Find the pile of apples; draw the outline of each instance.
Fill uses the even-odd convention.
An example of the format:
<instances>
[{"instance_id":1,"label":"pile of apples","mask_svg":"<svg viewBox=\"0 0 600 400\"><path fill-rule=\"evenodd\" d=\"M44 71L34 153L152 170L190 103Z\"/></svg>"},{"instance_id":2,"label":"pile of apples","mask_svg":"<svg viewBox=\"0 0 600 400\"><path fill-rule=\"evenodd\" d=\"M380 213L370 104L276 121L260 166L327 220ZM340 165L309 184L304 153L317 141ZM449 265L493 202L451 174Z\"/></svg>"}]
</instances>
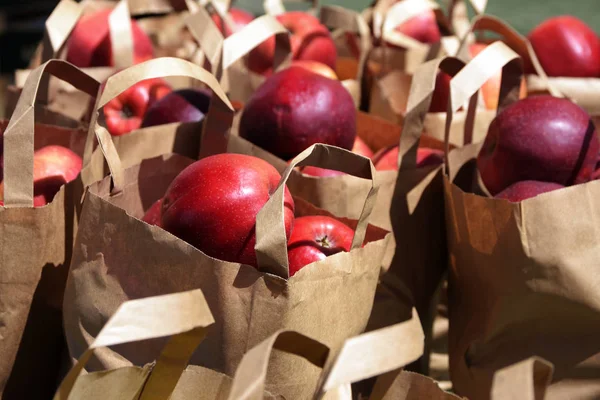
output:
<instances>
[{"instance_id":1,"label":"pile of apples","mask_svg":"<svg viewBox=\"0 0 600 400\"><path fill-rule=\"evenodd\" d=\"M222 260L258 267L254 246L256 242L255 230L256 216L278 186L281 176L274 167L263 160L252 156L226 153L210 156L197 161L186 168L173 180L163 197L155 202L148 210L142 220L162 228L197 248L209 256ZM290 277L306 265L343 251L350 251L354 230L336 219L325 216L312 216L294 217L294 201L286 186L284 197L284 222L288 247L289 271Z\"/></svg>"},{"instance_id":2,"label":"pile of apples","mask_svg":"<svg viewBox=\"0 0 600 400\"><path fill-rule=\"evenodd\" d=\"M542 95L520 100L505 108L490 124L486 138L477 158L477 165L483 184L492 196L513 202L517 202L563 187L587 182L594 178L599 158L600 142L589 115L581 108L569 100L546 95Z\"/></svg>"},{"instance_id":3,"label":"pile of apples","mask_svg":"<svg viewBox=\"0 0 600 400\"><path fill-rule=\"evenodd\" d=\"M293 62L290 68L272 72L275 41L272 37L250 52L246 59L248 70L267 77L243 108L239 135L287 162L314 143L323 143L347 149L372 159L378 171L397 170L398 145L382 149L375 154L356 134L356 110L351 96L338 79L334 70L337 58L336 47L327 28L310 14L294 10L276 17L290 32ZM568 100L545 96L527 97L524 82L520 101L505 109L492 123L477 161L482 181L492 196L518 201L552 190L589 181L600 174L596 172L600 144L586 112ZM169 231L212 257L257 266L254 250L256 216L282 178L273 166L255 157L233 154L222 154L203 159L189 166L174 180L164 196L147 211L144 221ZM113 135L122 135L139 128L175 122L199 122L208 110L211 93L200 89L173 90L163 79L151 79L135 84L106 105L103 110L108 130ZM529 37L543 67L551 76L596 77L600 75L600 40L591 29L572 17L558 17L544 22L530 33ZM349 251L354 231L337 220L322 216L294 217L294 202L286 187L285 220L291 275L309 263L341 251ZM108 9L82 17L73 31L68 44L67 60L79 67L113 66L114 62L108 29ZM81 157L61 146L48 146L37 151L34 156L35 206L46 205L63 184L75 179L81 169ZM433 11L412 18L395 29L423 43L437 43L442 37ZM134 63L142 62L154 56L151 40L132 18ZM233 24L229 27L215 14L213 20L226 37L253 21L253 16L234 7L229 13ZM445 112L448 102L450 76L439 73L430 112ZM418 148L417 167L440 166L444 159L442 151L430 148ZM496 108L500 84L499 74L487 82L483 92L486 108ZM318 177L337 176L342 172L304 166L301 173ZM474 57L487 44L477 42L469 48Z\"/></svg>"}]
</instances>

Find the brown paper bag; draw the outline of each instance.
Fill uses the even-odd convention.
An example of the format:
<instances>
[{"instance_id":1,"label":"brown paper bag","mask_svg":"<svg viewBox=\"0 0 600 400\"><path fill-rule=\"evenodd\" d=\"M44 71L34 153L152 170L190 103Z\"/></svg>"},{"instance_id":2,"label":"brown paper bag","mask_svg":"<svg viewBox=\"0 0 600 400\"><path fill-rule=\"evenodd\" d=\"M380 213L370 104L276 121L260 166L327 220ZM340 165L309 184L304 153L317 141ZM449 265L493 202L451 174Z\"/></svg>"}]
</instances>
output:
<instances>
[{"instance_id":1,"label":"brown paper bag","mask_svg":"<svg viewBox=\"0 0 600 400\"><path fill-rule=\"evenodd\" d=\"M213 326L215 322L202 291L198 289L191 291L127 301L120 306L63 381L55 396L54 400L109 398L113 400L159 399L190 400L238 399L241 397L231 397L231 389L237 383L225 374L202 367L187 365L192 353L207 335L214 334ZM109 346L116 347L120 345L170 336L157 360L142 367L132 365L111 370L86 373L83 369L96 349ZM314 363L320 362L319 354L328 355L328 347L295 332L285 332L274 345L279 350L301 356ZM262 390L260 399L276 399L273 395Z\"/></svg>"},{"instance_id":2,"label":"brown paper bag","mask_svg":"<svg viewBox=\"0 0 600 400\"><path fill-rule=\"evenodd\" d=\"M99 117L99 112L106 104L128 88L141 81L154 78L173 78L204 85L212 91L212 99L204 121L196 123L174 123L139 129L121 136L111 137L109 141L114 145L124 169L139 164L142 160L159 156L163 154L175 153L194 159L199 157L202 142L208 148L217 144L212 143L222 141L232 124L234 109L213 75L199 66L187 61L169 57L164 57L147 61L119 72L108 79L101 96L95 106L96 113L92 114L91 128ZM97 148L93 154L93 140L95 129L89 129L88 139L84 155L84 182L86 186L103 178L106 174L104 159ZM106 135L110 135L102 128Z\"/></svg>"},{"instance_id":3,"label":"brown paper bag","mask_svg":"<svg viewBox=\"0 0 600 400\"><path fill-rule=\"evenodd\" d=\"M318 381L316 391L307 397L293 397L297 398L310 398L332 400L350 400L360 393L353 393L350 384L398 370L421 355L423 351L423 334L417 314L413 309L412 317L406 321L396 325L348 339L337 351L331 351L321 344L313 340L311 352L313 363L323 369ZM244 355L235 374L229 399L259 399L264 390L268 366L274 345L280 344L278 349L286 348L281 343L290 332L278 332L256 346ZM309 347L300 342L294 343L286 342L291 349Z\"/></svg>"},{"instance_id":4,"label":"brown paper bag","mask_svg":"<svg viewBox=\"0 0 600 400\"><path fill-rule=\"evenodd\" d=\"M442 168L433 166L420 168L415 167L418 147L443 148L443 143L423 134L425 122L435 86L436 77L439 69L453 77L465 64L454 58L442 58L423 64L415 73L409 97L408 109L399 141L398 171L383 171L378 174L383 182L379 200L381 222L384 228L391 227L394 233L394 239L388 248L384 273L381 277L369 326L372 329L398 322L406 318L406 313L414 306L418 311L426 333L426 347L424 357L408 368L428 375L430 353L433 340L432 330L437 302L437 293L447 268L447 258L443 201ZM467 123L463 125L460 142L468 143L472 140L473 114L465 112Z\"/></svg>"},{"instance_id":5,"label":"brown paper bag","mask_svg":"<svg viewBox=\"0 0 600 400\"><path fill-rule=\"evenodd\" d=\"M555 366L554 382L548 389L546 399L599 397L600 389L597 379L581 380L591 369L599 367L599 350L593 337L600 327L597 300L593 288L596 283L592 271L598 258L595 234L594 203L589 201L599 188L596 182L586 183L516 203L486 197L475 193L482 193L472 161L479 151L480 143L450 152L447 173L444 178L448 243L450 255L449 295L450 341L450 372L456 392L475 398L488 399L494 373L503 367L533 355L545 358ZM521 60L503 44L498 42L488 47L489 53L494 55L495 64L472 62L454 78L451 111L455 111L460 103L474 94L476 86L492 70L504 65L504 72L500 103L502 107L517 99L517 83L521 76Z\"/></svg>"},{"instance_id":6,"label":"brown paper bag","mask_svg":"<svg viewBox=\"0 0 600 400\"><path fill-rule=\"evenodd\" d=\"M3 278L0 301L0 395L5 399L48 397L56 388L64 342L61 319L61 305L74 236L74 218L82 190L78 179L62 187L51 202L43 207L33 208L33 150L51 144L58 144L69 148L81 156L86 135L83 131L52 126L57 123L54 115L38 105L44 92L44 84L50 75L66 80L89 95L95 95L100 84L71 65L57 61L51 61L32 71L25 85L10 121L3 124L3 205L0 209L0 266Z\"/></svg>"},{"instance_id":7,"label":"brown paper bag","mask_svg":"<svg viewBox=\"0 0 600 400\"><path fill-rule=\"evenodd\" d=\"M545 391L551 380L553 371L552 364L538 357L533 357L504 368L495 373L490 398L494 400L507 400L511 399L528 400L543 400L545 396ZM422 399L441 400L458 400L462 398L444 391L429 377L406 371L397 372L393 372L383 376L377 381L369 400L379 399L384 400L418 400Z\"/></svg>"},{"instance_id":8,"label":"brown paper bag","mask_svg":"<svg viewBox=\"0 0 600 400\"><path fill-rule=\"evenodd\" d=\"M258 86L263 83L266 78L251 71L246 67L243 58L251 51L271 36L275 36L275 50L273 64L273 71L287 67L291 59L291 48L288 30L272 16L266 15L257 18L237 32L225 38L214 23L209 13L204 8L200 8L186 19L187 27L199 45L201 50L205 52L212 71L232 100L246 102Z\"/></svg>"},{"instance_id":9,"label":"brown paper bag","mask_svg":"<svg viewBox=\"0 0 600 400\"><path fill-rule=\"evenodd\" d=\"M375 79L370 90L369 112L382 118L401 124L407 109L408 95L412 80L412 74L419 65L426 61L446 55L453 56L460 51L460 39L469 44L475 39L468 29L470 25L466 13L466 5L464 1L453 1L448 11L449 18L444 14L435 2L416 0L405 0L390 7L389 1L380 1L375 7L373 22L375 37L384 40L383 45L373 51L374 57L378 57L382 66L380 73ZM440 26L448 26L450 18L457 31L450 30L451 35L443 37L441 45L436 47L422 44L397 32L392 28L426 10L435 10ZM444 140L445 113L429 113L425 125L425 131L440 140ZM458 127L452 130L451 143L461 146L462 132L466 114L460 112L454 122ZM478 114L476 133L486 129L495 114L491 111L485 110ZM487 2L476 2L470 1L477 15L483 13ZM386 41L400 45L409 50L399 50L385 45Z\"/></svg>"},{"instance_id":10,"label":"brown paper bag","mask_svg":"<svg viewBox=\"0 0 600 400\"><path fill-rule=\"evenodd\" d=\"M80 356L118 305L126 300L201 287L215 315L217 334L207 339L192 359L192 363L232 374L245 351L279 329L292 329L315 338L335 349L346 339L363 331L370 312L382 258L387 242L387 232L366 225L374 204L377 184L370 190L359 221L341 220L356 228L352 251L335 255L304 269L288 280L287 253L282 223L283 186L296 164L316 164L321 167L340 170L371 180L375 174L370 160L338 148L316 144L300 155L284 174L280 186L257 217L257 254L260 270L247 266L213 259L179 239L157 227L148 225L137 219L162 195L175 176L193 161L176 155L144 161L139 165L119 173L113 164L113 176L90 186L85 199L64 304L65 324L70 352L73 357ZM295 394L315 390L308 382L319 371L304 362L276 353L268 376L269 390L295 399ZM156 358L156 344L142 349L133 345L120 347L118 352L100 350L90 362L90 370L120 367L126 358L138 366ZM296 208L298 215L327 213L297 199ZM107 160L111 162L119 158L114 152ZM360 247L366 237L368 245Z\"/></svg>"},{"instance_id":11,"label":"brown paper bag","mask_svg":"<svg viewBox=\"0 0 600 400\"><path fill-rule=\"evenodd\" d=\"M185 28L184 17L188 14L186 6L194 7L194 2L182 1L183 7L171 7L168 1L155 0L147 1L124 0L118 1L86 0L78 3L71 0L61 0L46 22L43 40L27 70L17 70L15 76L15 85L9 87L6 111L7 116L11 114L22 86L30 71L44 62L54 58L64 59L68 40L74 26L82 16L101 9L109 8L114 9L109 20L109 29L115 66L84 68L84 72L102 82L117 71L133 65L133 43L130 26L127 22L133 16L137 16L139 24L152 40L154 45L155 56L176 56L190 59L193 55L189 48L194 42ZM50 87L49 104L50 109L75 121L85 121L89 102L87 97L67 83L53 80ZM169 82L176 87L180 87L179 82Z\"/></svg>"},{"instance_id":12,"label":"brown paper bag","mask_svg":"<svg viewBox=\"0 0 600 400\"><path fill-rule=\"evenodd\" d=\"M6 115L11 115L23 85L32 69L52 59L64 58L65 46L71 33L77 22L84 14L106 7L114 7L115 11L111 15L109 26L111 37L119 37L119 40L112 40L116 44L113 48L115 62L118 64L114 67L100 67L83 69L88 74L101 82L117 70L133 63L133 43L131 39L130 24L125 23L130 17L126 1L119 2L117 7L112 3L87 1L79 4L71 0L61 0L46 21L43 39L38 51L30 63L29 70L17 70L15 74L15 85L8 88ZM71 119L74 123L83 119L87 110L89 102L89 97L66 82L53 79L46 95L48 108L56 113Z\"/></svg>"}]
</instances>

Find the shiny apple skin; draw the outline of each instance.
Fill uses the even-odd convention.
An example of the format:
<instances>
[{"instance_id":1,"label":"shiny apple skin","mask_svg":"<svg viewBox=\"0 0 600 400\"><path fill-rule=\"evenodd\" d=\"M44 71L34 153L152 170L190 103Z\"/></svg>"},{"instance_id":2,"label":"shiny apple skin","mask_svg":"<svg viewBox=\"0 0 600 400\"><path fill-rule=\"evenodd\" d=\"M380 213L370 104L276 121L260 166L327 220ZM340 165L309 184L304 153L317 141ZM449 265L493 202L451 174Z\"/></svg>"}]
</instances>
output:
<instances>
[{"instance_id":1,"label":"shiny apple skin","mask_svg":"<svg viewBox=\"0 0 600 400\"><path fill-rule=\"evenodd\" d=\"M528 37L539 61L547 75L553 77L600 77L600 38L586 23L572 16L564 15L547 19L531 31Z\"/></svg>"},{"instance_id":2,"label":"shiny apple skin","mask_svg":"<svg viewBox=\"0 0 600 400\"><path fill-rule=\"evenodd\" d=\"M77 23L70 35L68 42L67 61L80 68L95 67L103 67L114 66L111 41L109 31L108 20L112 9L104 9L82 17ZM134 58L134 64L136 64L153 58L154 52L152 43L149 37L134 20L131 20L131 27L133 36Z\"/></svg>"},{"instance_id":3,"label":"shiny apple skin","mask_svg":"<svg viewBox=\"0 0 600 400\"><path fill-rule=\"evenodd\" d=\"M322 260L329 256L343 251L348 252L351 248L354 232L351 228L339 221L333 218L325 216L303 216L295 219L293 231L288 243L288 249L289 269L290 277L297 273L303 267L314 262Z\"/></svg>"},{"instance_id":4,"label":"shiny apple skin","mask_svg":"<svg viewBox=\"0 0 600 400\"><path fill-rule=\"evenodd\" d=\"M518 181L532 180L557 183L566 186L589 181L596 165L600 144L595 130L588 114L581 108L568 100L544 95L530 97L517 101L503 110L490 124L487 135L477 158L477 166L483 182L490 193L495 195Z\"/></svg>"},{"instance_id":5,"label":"shiny apple skin","mask_svg":"<svg viewBox=\"0 0 600 400\"><path fill-rule=\"evenodd\" d=\"M145 114L151 105L158 100L170 93L172 89L164 80L158 78L142 81L132 86L107 103L103 109L107 129L112 136L120 136L131 132L140 128Z\"/></svg>"},{"instance_id":6,"label":"shiny apple skin","mask_svg":"<svg viewBox=\"0 0 600 400\"><path fill-rule=\"evenodd\" d=\"M256 267L257 263L254 247L256 242L255 231L256 216L277 187L281 178L276 169L265 161L252 156L236 154L218 154L200 160L190 165L177 176L167 190L163 200L161 216L162 227L166 230L210 256L221 260L246 264ZM290 234L294 216L294 202L287 187L284 198L284 217L286 236Z\"/></svg>"},{"instance_id":7,"label":"shiny apple skin","mask_svg":"<svg viewBox=\"0 0 600 400\"><path fill-rule=\"evenodd\" d=\"M260 147L285 160L291 159L313 144L320 143L332 145L351 150L356 137L356 110L351 96L339 81L332 80L299 67L290 67L275 74L266 80L255 92L246 105L240 122L240 136Z\"/></svg>"}]
</instances>

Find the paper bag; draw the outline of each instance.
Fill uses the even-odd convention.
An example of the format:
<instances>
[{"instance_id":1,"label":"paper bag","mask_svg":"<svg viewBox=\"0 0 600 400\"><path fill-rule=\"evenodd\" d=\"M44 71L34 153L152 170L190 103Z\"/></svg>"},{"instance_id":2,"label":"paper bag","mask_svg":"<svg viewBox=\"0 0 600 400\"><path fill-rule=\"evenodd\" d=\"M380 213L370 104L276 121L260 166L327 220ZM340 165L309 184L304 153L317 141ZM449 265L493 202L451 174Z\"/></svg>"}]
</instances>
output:
<instances>
[{"instance_id":1,"label":"paper bag","mask_svg":"<svg viewBox=\"0 0 600 400\"><path fill-rule=\"evenodd\" d=\"M495 373L490 396L491 400L544 400L546 389L552 377L553 368L552 364L538 357L533 357L502 369ZM376 384L369 400L379 399L384 400L418 400L422 399L441 400L459 400L461 397L442 390L435 381L428 377L403 370L399 374L395 371L381 377Z\"/></svg>"},{"instance_id":2,"label":"paper bag","mask_svg":"<svg viewBox=\"0 0 600 400\"><path fill-rule=\"evenodd\" d=\"M597 297L593 288L596 283L593 269L599 256L595 240L596 224L594 203L589 201L600 188L596 181L567 188L516 203L485 197L479 187L473 161L481 147L480 143L450 152L444 181L448 245L450 257L449 290L449 312L450 324L449 341L451 377L456 391L471 398L488 399L493 375L499 369L533 355L541 356L556 366L553 381L546 394L547 399L594 397L599 395L600 386L597 379L580 380L585 372L598 367L600 350L592 336L600 329ZM494 65L472 62L453 79L451 111L455 111L460 103L475 93L475 88L491 70L505 65L500 101L501 109L518 98L517 83L521 76L521 60L501 42L488 46L489 54L496 53Z\"/></svg>"},{"instance_id":3,"label":"paper bag","mask_svg":"<svg viewBox=\"0 0 600 400\"><path fill-rule=\"evenodd\" d=\"M412 371L428 374L430 353L433 339L432 330L436 310L438 290L447 270L447 258L443 201L442 166L429 166L417 168L417 152L420 147L443 149L443 143L424 134L424 127L435 86L436 76L440 70L453 77L465 64L454 58L442 58L423 64L416 72L409 96L408 109L399 140L398 171L383 171L378 173L382 182L379 204L381 219L373 221L385 228L391 228L394 233L394 240L390 242L369 326L372 329L398 322L405 318L407 311L414 306L418 311L426 333L426 347L424 357L409 367ZM461 138L456 139L462 143L471 143L474 114L465 112L467 122L460 132Z\"/></svg>"},{"instance_id":4,"label":"paper bag","mask_svg":"<svg viewBox=\"0 0 600 400\"><path fill-rule=\"evenodd\" d=\"M381 1L375 7L373 24L376 38L378 29L382 31L383 43L396 40L397 44L409 49L401 51L385 46L373 51L374 55L380 54L381 71L375 78L370 90L369 113L396 123L402 124L407 108L408 95L412 80L412 75L418 66L424 62L442 56L454 56L460 51L460 38L466 43L473 42L473 36L467 28L469 24L466 14L466 6L463 1L453 1L448 13L458 31L451 31L452 35L442 38L442 46L429 46L418 42L395 31L394 27L416 15L427 10L435 10L438 21L444 21L448 25L447 19L437 3L417 0L405 0L389 7L389 2ZM444 140L445 113L433 112L428 114L425 124L425 129L428 134L440 140ZM452 130L451 143L461 146L462 133L466 115L460 112L453 122L457 126ZM492 111L486 110L478 113L476 132L485 131L494 115ZM483 13L486 3L478 4L470 2L477 14Z\"/></svg>"},{"instance_id":5,"label":"paper bag","mask_svg":"<svg viewBox=\"0 0 600 400\"><path fill-rule=\"evenodd\" d=\"M213 326L215 322L202 291L196 290L128 301L121 305L63 381L55 396L54 400L109 398L113 400L156 399L191 400L238 399L242 397L230 397L237 382L223 373L197 366L188 366L189 359L196 348L206 337L214 333ZM157 360L141 367L132 365L111 370L86 373L83 369L96 349L109 346L114 347L127 343L137 342L170 336ZM329 348L295 332L285 332L282 338L274 345L277 349L301 356L312 362L319 362L319 350L327 357ZM260 399L275 399L276 397L263 390L260 394Z\"/></svg>"},{"instance_id":6,"label":"paper bag","mask_svg":"<svg viewBox=\"0 0 600 400\"><path fill-rule=\"evenodd\" d=\"M51 202L43 207L33 208L33 158L34 150L50 144L62 145L82 155L86 133L76 129L67 129L54 126L58 121L37 103L43 103L44 84L50 75L66 80L89 95L95 96L99 83L72 66L58 61L51 61L32 71L25 85L10 121L3 124L3 204L0 208L0 266L3 276L0 293L0 378L0 393L4 399L38 398L50 395L56 387L64 342L61 320L61 305L75 229L74 222L76 210L82 191L79 179L62 186Z\"/></svg>"},{"instance_id":7,"label":"paper bag","mask_svg":"<svg viewBox=\"0 0 600 400\"><path fill-rule=\"evenodd\" d=\"M128 88L141 81L154 78L177 78L204 85L213 92L208 112L202 122L184 123L174 123L139 129L121 136L111 137L111 145L114 145L124 169L139 164L142 160L159 156L163 154L175 153L194 159L200 156L202 142L207 147L214 146L213 142L223 141L226 133L231 126L234 114L233 107L213 75L191 62L169 57L163 57L144 62L119 72L108 79L101 96L95 106L90 124L89 137L85 151L83 177L86 186L104 177L107 171L100 150L93 147L94 127L97 120L103 116L102 109L106 104Z\"/></svg>"},{"instance_id":8,"label":"paper bag","mask_svg":"<svg viewBox=\"0 0 600 400\"><path fill-rule=\"evenodd\" d=\"M64 59L69 36L79 19L83 16L101 9L113 9L109 21L109 33L112 39L111 45L115 67L94 67L82 69L89 75L102 82L117 71L133 65L133 42L129 21L132 16L138 16L137 22L153 42L155 56L177 56L183 58L190 58L194 55L188 50L193 40L185 28L184 17L188 15L187 6L194 7L194 2L182 2L184 7L170 7L167 1L154 0L150 1L110 1L90 0L77 3L71 0L61 0L49 17L45 24L44 37L42 42L27 70L17 70L15 74L15 85L9 87L7 99L6 114L11 114L22 86L30 71L44 62L56 58ZM50 87L49 102L50 109L75 121L86 121L89 99L67 83L53 80ZM171 82L178 88L178 82Z\"/></svg>"},{"instance_id":9,"label":"paper bag","mask_svg":"<svg viewBox=\"0 0 600 400\"><path fill-rule=\"evenodd\" d=\"M286 28L277 21L275 17L268 15L258 17L238 31L225 38L214 23L210 15L204 8L200 8L186 19L186 24L189 30L199 45L200 49L205 52L207 59L211 66L211 71L217 78L232 100L246 102L258 86L264 82L265 77L250 71L245 64L245 56L270 37L274 37L275 45L272 72L287 67L291 59L291 48L289 34Z\"/></svg>"},{"instance_id":10,"label":"paper bag","mask_svg":"<svg viewBox=\"0 0 600 400\"><path fill-rule=\"evenodd\" d=\"M366 224L374 204L377 184L370 190L359 221L341 220L356 229L351 252L337 254L305 268L288 280L287 252L283 227L283 187L296 163L308 163L331 169L338 169L372 180L375 174L370 160L338 148L316 144L300 155L284 174L280 185L257 217L257 255L260 268L221 261L208 256L158 227L150 226L139 220L152 203L163 195L174 177L193 161L176 155L148 160L90 186L85 199L64 304L66 333L71 355L76 358L85 351L104 323L119 305L126 300L198 288L202 289L215 316L217 333L206 340L192 358L192 363L232 374L245 351L279 329L291 329L310 336L335 349L347 338L363 332L371 309L381 261L387 242L387 232ZM314 388L307 383L319 371L304 362L276 353L268 375L269 391L291 398ZM142 348L127 344L116 352L100 350L89 362L90 370L120 367L126 359L139 366L156 358L156 345ZM328 214L300 200L296 199L297 215ZM119 159L115 153L106 160ZM367 245L360 247L366 238Z\"/></svg>"},{"instance_id":11,"label":"paper bag","mask_svg":"<svg viewBox=\"0 0 600 400\"><path fill-rule=\"evenodd\" d=\"M125 23L130 17L126 1L119 2L117 7L112 3L87 1L79 4L71 0L61 0L46 21L43 39L39 49L30 63L29 70L17 70L15 74L15 85L8 88L7 95L6 116L11 115L23 85L32 69L52 59L64 58L65 46L72 31L78 21L84 14L103 8L112 7L116 8L109 20L109 28L111 37L119 37L112 49L117 66L113 67L103 67L87 68L83 71L101 82L118 69L133 64L133 40L125 40L128 34L131 39L130 24ZM81 121L85 116L88 107L89 97L66 82L53 79L46 95L49 109L76 122Z\"/></svg>"}]
</instances>

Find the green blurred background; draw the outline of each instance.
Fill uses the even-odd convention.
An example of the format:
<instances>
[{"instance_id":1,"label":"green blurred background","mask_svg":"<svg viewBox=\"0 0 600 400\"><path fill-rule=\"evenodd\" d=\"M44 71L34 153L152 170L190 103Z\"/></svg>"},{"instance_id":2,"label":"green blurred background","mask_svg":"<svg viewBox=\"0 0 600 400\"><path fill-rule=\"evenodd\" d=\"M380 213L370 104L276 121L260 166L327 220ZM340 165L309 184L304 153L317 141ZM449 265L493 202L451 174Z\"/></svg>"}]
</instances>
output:
<instances>
[{"instance_id":1,"label":"green blurred background","mask_svg":"<svg viewBox=\"0 0 600 400\"><path fill-rule=\"evenodd\" d=\"M516 29L525 35L532 28L544 19L554 15L567 14L576 16L587 22L590 26L600 33L600 0L572 0L568 1L562 0L488 0L488 6L485 12L504 19ZM323 0L320 4L337 5L360 10L368 6L371 2L363 0ZM262 12L262 2L255 0L238 0L235 4L240 7L245 8L257 14Z\"/></svg>"}]
</instances>

